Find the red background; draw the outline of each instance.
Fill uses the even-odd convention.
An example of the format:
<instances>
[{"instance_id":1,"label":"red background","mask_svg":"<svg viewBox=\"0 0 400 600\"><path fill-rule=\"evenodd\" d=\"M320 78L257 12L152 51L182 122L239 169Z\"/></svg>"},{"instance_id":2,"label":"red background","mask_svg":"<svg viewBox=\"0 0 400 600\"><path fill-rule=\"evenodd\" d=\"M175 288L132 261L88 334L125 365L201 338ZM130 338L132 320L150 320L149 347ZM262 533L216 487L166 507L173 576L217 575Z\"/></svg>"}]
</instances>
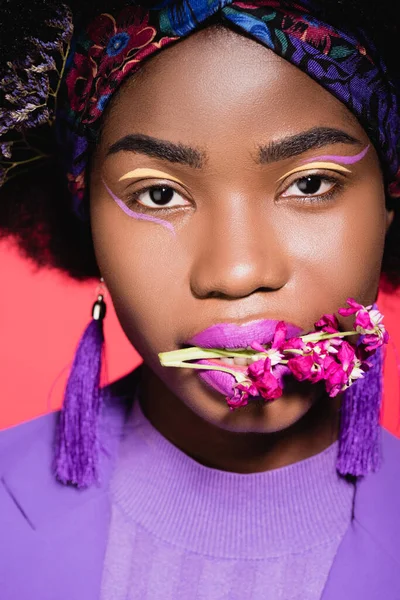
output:
<instances>
[{"instance_id":1,"label":"red background","mask_svg":"<svg viewBox=\"0 0 400 600\"><path fill-rule=\"evenodd\" d=\"M30 262L21 259L9 243L1 243L0 248L0 268L2 284L0 298L0 430L59 408L62 402L63 391L78 339L91 318L91 309L96 293L96 283L78 283L53 271L35 269ZM396 347L400 348L400 294L394 295L381 294L378 302L391 336L385 366L385 390L382 419L384 426L400 437L400 422L399 377L396 358ZM123 334L109 300L105 326L106 348L106 376L108 381L112 381L133 369L141 360Z\"/></svg>"}]
</instances>

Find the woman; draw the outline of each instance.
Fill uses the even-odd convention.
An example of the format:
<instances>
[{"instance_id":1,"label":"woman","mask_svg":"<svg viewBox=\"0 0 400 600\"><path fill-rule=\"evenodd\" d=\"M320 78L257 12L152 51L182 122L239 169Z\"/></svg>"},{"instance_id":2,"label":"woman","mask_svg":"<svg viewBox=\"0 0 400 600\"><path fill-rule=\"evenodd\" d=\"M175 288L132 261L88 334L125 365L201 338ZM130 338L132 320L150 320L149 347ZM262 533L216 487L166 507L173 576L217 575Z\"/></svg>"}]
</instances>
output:
<instances>
[{"instance_id":1,"label":"woman","mask_svg":"<svg viewBox=\"0 0 400 600\"><path fill-rule=\"evenodd\" d=\"M30 256L64 269L77 277L100 277L109 292L125 334L144 359L143 367L99 394L104 292L100 291L91 322L81 340L68 383L63 410L4 432L0 438L2 476L1 501L2 537L0 579L4 599L236 598L311 599L400 597L399 558L399 442L378 427L382 348L387 336L374 305L382 272L396 285L400 119L397 105L396 66L390 42L396 31L396 10L388 5L384 17L362 9L363 3L260 0L251 2L193 1L180 3L161 2L150 9L124 2L75 10L76 29L71 42L71 15L64 5L40 2L26 38L38 63L17 47L1 84L6 89L2 147L5 165L4 206L14 206L18 196L20 211L7 210L3 228L14 233ZM53 157L53 167L22 174L25 165L40 164L45 154ZM30 235L32 214L39 224L41 235ZM35 26L38 18L45 22L40 43ZM54 194L67 178L70 192ZM57 152L51 147L55 116ZM61 80L54 82L54 54ZM22 137L10 145L11 133ZM47 103L37 102L40 89Z\"/></svg>"}]
</instances>

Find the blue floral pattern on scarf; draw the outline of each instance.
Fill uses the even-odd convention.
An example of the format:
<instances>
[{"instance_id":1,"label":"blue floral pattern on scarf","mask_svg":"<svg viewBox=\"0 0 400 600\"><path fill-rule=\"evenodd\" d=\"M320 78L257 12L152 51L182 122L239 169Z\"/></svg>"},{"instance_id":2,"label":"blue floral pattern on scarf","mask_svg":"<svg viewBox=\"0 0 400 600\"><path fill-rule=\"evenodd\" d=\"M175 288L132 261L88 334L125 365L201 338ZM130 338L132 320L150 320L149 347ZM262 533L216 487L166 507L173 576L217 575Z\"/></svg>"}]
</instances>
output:
<instances>
[{"instance_id":1,"label":"blue floral pattern on scarf","mask_svg":"<svg viewBox=\"0 0 400 600\"><path fill-rule=\"evenodd\" d=\"M125 32L121 32L112 37L107 46L106 52L110 56L115 56L121 53L125 49L128 44L130 39L130 35Z\"/></svg>"}]
</instances>

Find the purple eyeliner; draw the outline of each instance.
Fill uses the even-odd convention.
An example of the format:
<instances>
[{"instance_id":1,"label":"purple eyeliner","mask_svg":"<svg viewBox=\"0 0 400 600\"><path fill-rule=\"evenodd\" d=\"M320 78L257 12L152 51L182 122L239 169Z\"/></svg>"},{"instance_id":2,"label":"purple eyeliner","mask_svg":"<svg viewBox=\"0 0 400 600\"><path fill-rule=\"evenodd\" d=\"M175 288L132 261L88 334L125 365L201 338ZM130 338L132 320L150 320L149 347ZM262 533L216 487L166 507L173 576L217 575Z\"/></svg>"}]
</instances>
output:
<instances>
[{"instance_id":1,"label":"purple eyeliner","mask_svg":"<svg viewBox=\"0 0 400 600\"><path fill-rule=\"evenodd\" d=\"M310 159L305 160L302 164L306 164L310 162L324 162L331 161L339 163L348 165L357 163L365 157L371 145L369 145L358 154L353 156L326 155L320 156Z\"/></svg>"},{"instance_id":2,"label":"purple eyeliner","mask_svg":"<svg viewBox=\"0 0 400 600\"><path fill-rule=\"evenodd\" d=\"M107 185L103 178L102 180L104 185L109 194L120 208L129 216L138 220L144 220L153 222L161 225L165 227L171 231L175 236L176 234L175 230L172 224L166 221L153 216L147 215L140 213L135 212L130 209L126 205L121 199L117 197Z\"/></svg>"}]
</instances>

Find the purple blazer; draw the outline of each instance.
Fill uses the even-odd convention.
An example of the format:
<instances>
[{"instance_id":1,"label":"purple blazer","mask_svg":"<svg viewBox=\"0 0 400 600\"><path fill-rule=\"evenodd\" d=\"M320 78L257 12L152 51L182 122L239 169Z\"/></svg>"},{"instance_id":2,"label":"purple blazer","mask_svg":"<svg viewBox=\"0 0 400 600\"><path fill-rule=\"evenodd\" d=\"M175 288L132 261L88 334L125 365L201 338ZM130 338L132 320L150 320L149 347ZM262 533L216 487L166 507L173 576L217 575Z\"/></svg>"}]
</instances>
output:
<instances>
[{"instance_id":1,"label":"purple blazer","mask_svg":"<svg viewBox=\"0 0 400 600\"><path fill-rule=\"evenodd\" d=\"M108 486L128 404L123 398L105 404L101 438L109 451L101 457L101 486L82 490L59 484L51 473L52 445L57 413L46 415L0 433L0 600L99 600L100 587L110 519L110 505ZM400 600L400 440L382 430L383 464L379 471L357 482L353 519L338 550L321 600Z\"/></svg>"}]
</instances>

